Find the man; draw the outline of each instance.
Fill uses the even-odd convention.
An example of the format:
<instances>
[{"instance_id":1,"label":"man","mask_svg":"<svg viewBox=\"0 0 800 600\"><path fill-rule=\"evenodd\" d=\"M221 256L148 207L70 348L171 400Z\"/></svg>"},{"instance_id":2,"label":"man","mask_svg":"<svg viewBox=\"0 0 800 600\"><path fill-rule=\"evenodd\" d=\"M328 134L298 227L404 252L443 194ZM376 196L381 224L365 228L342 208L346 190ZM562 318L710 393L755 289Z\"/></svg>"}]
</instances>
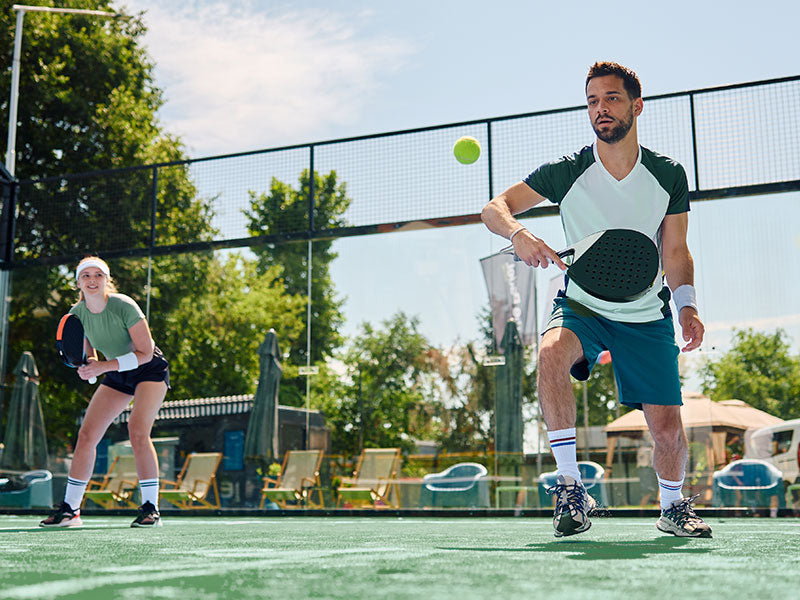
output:
<instances>
[{"instance_id":1,"label":"man","mask_svg":"<svg viewBox=\"0 0 800 600\"><path fill-rule=\"evenodd\" d=\"M658 476L662 513L656 528L681 537L711 537L711 528L694 513L691 499L681 497L688 447L680 416L681 397L676 345L669 303L671 289L687 352L700 347L705 329L698 315L693 284L693 261L686 242L689 204L686 175L680 164L638 145L637 120L643 109L640 83L634 72L616 63L604 62L592 65L586 80L588 113L597 141L576 153L541 166L524 179L490 201L481 214L490 231L511 239L516 255L531 267L566 266L551 248L512 217L547 199L559 205L567 243L572 244L594 232L614 228L634 229L646 234L658 245L661 264L669 287L655 286L641 298L622 304L595 299L565 278L564 289L559 293L539 348L538 393L558 471L557 483L550 491L556 495L554 525L556 538L584 532L592 525L588 517L595 503L583 488L577 465L575 438L576 408L569 374L586 381L600 351L609 350L613 358L621 402L643 411L654 441L654 466Z\"/></svg>"}]
</instances>

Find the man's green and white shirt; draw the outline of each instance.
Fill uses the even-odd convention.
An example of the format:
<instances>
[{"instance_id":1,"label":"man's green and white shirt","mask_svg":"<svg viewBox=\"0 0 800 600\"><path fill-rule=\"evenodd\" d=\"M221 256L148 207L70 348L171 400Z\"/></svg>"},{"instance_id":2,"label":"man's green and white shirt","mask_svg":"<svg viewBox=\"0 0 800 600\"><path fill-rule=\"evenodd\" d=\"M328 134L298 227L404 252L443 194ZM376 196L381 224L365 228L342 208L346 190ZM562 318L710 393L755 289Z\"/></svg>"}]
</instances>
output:
<instances>
[{"instance_id":1,"label":"man's green and white shirt","mask_svg":"<svg viewBox=\"0 0 800 600\"><path fill-rule=\"evenodd\" d=\"M593 233L606 229L621 228L637 230L650 237L658 246L661 267L661 228L665 215L683 213L689 210L687 178L683 167L675 161L641 146L635 166L623 180L616 180L606 169L597 155L596 145L586 147L574 154L543 165L526 177L524 182L542 196L559 205L561 218L567 244L570 245ZM668 314L669 291L664 285L660 267L661 285L655 285L643 297L631 302L617 303L599 300L567 281L565 295L603 316L616 321L629 322L647 322L660 319Z\"/></svg>"}]
</instances>

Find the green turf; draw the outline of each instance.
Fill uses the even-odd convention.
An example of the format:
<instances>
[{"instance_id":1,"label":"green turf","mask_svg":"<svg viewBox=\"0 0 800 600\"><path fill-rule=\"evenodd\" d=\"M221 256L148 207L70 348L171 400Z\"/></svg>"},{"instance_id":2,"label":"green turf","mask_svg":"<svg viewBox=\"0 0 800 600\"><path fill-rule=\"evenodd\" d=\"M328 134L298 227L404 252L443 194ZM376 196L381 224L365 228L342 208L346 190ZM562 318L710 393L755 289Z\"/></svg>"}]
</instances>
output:
<instances>
[{"instance_id":1,"label":"green turf","mask_svg":"<svg viewBox=\"0 0 800 600\"><path fill-rule=\"evenodd\" d=\"M580 536L559 540L553 538L550 520L523 518L408 518L288 517L284 518L170 517L161 530L130 529L130 517L86 517L83 529L39 529L33 517L0 516L0 598L104 598L127 599L162 598L201 599L230 598L411 598L420 599L647 598L797 598L800 593L800 519L713 519L714 539L679 539L656 532L653 519L595 519L592 529Z\"/></svg>"}]
</instances>

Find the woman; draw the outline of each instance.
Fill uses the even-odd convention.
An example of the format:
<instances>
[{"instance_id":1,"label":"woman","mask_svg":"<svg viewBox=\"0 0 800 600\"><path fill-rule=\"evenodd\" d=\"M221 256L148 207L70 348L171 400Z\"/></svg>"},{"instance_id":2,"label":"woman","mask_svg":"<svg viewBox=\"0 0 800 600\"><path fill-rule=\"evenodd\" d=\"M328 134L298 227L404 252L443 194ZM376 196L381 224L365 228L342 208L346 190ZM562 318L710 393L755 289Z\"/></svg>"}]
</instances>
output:
<instances>
[{"instance_id":1,"label":"woman","mask_svg":"<svg viewBox=\"0 0 800 600\"><path fill-rule=\"evenodd\" d=\"M79 510L87 483L93 471L97 445L114 419L133 402L128 428L136 465L142 500L137 517L131 527L161 527L158 503L158 464L155 449L150 438L151 428L169 387L168 363L154 343L144 315L133 299L116 291L108 265L100 258L92 255L79 262L75 273L80 300L69 311L80 318L86 332L88 364L78 368L78 374L84 381L105 374L90 402L80 429L68 478L64 501L56 511L39 524L44 527L69 527L82 525ZM99 360L95 350L99 350L107 360Z\"/></svg>"}]
</instances>

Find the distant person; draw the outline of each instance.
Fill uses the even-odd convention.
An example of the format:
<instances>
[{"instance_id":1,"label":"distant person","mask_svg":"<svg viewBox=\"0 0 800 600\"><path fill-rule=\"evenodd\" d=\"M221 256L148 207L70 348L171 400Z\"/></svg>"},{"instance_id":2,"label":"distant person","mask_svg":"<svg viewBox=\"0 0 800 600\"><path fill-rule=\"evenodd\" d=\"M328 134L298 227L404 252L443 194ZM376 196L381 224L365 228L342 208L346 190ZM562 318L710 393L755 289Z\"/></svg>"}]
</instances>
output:
<instances>
[{"instance_id":1,"label":"distant person","mask_svg":"<svg viewBox=\"0 0 800 600\"><path fill-rule=\"evenodd\" d=\"M69 473L64 501L50 516L40 522L41 527L69 527L82 525L80 509L86 487L94 467L97 445L114 419L133 402L128 427L137 470L142 501L131 527L159 527L161 523L158 507L158 465L156 452L150 437L152 426L169 386L168 363L154 343L144 315L134 300L125 295L117 293L107 263L98 257L87 257L78 263L75 274L80 300L69 311L80 318L86 332L88 364L78 368L78 374L83 381L104 375L88 406L79 432ZM99 360L94 349L101 351L106 360Z\"/></svg>"},{"instance_id":2,"label":"distant person","mask_svg":"<svg viewBox=\"0 0 800 600\"><path fill-rule=\"evenodd\" d=\"M693 283L693 261L686 242L689 205L687 180L683 166L638 144L637 121L643 110L640 81L632 70L613 62L601 62L590 67L585 86L589 119L597 138L594 144L540 167L488 203L481 217L490 230L511 240L516 256L532 267L555 265L562 269L567 268L556 252L513 217L548 199L558 204L567 244L574 243L595 232L613 228L633 229L643 233L657 243L661 265L669 287L655 285L641 298L625 303L608 302L592 297L565 278L541 341L538 365L538 393L559 475L552 491L556 497L554 524L556 538L584 532L591 526L589 515L595 504L582 485L576 459L575 429L576 411L570 376L586 381L601 351L611 350L622 403L643 410L655 444L654 466L658 475L662 513L656 525L660 531L684 537L711 537L711 528L693 512L692 499L682 495L688 449L679 409L682 404L675 337L669 299L673 297L687 352L700 347L705 331L698 314Z\"/></svg>"},{"instance_id":3,"label":"distant person","mask_svg":"<svg viewBox=\"0 0 800 600\"><path fill-rule=\"evenodd\" d=\"M639 443L637 450L637 473L640 483L641 498L640 505L644 507L652 504L658 493L658 482L656 473L653 467L653 447L650 441L643 438Z\"/></svg>"}]
</instances>

